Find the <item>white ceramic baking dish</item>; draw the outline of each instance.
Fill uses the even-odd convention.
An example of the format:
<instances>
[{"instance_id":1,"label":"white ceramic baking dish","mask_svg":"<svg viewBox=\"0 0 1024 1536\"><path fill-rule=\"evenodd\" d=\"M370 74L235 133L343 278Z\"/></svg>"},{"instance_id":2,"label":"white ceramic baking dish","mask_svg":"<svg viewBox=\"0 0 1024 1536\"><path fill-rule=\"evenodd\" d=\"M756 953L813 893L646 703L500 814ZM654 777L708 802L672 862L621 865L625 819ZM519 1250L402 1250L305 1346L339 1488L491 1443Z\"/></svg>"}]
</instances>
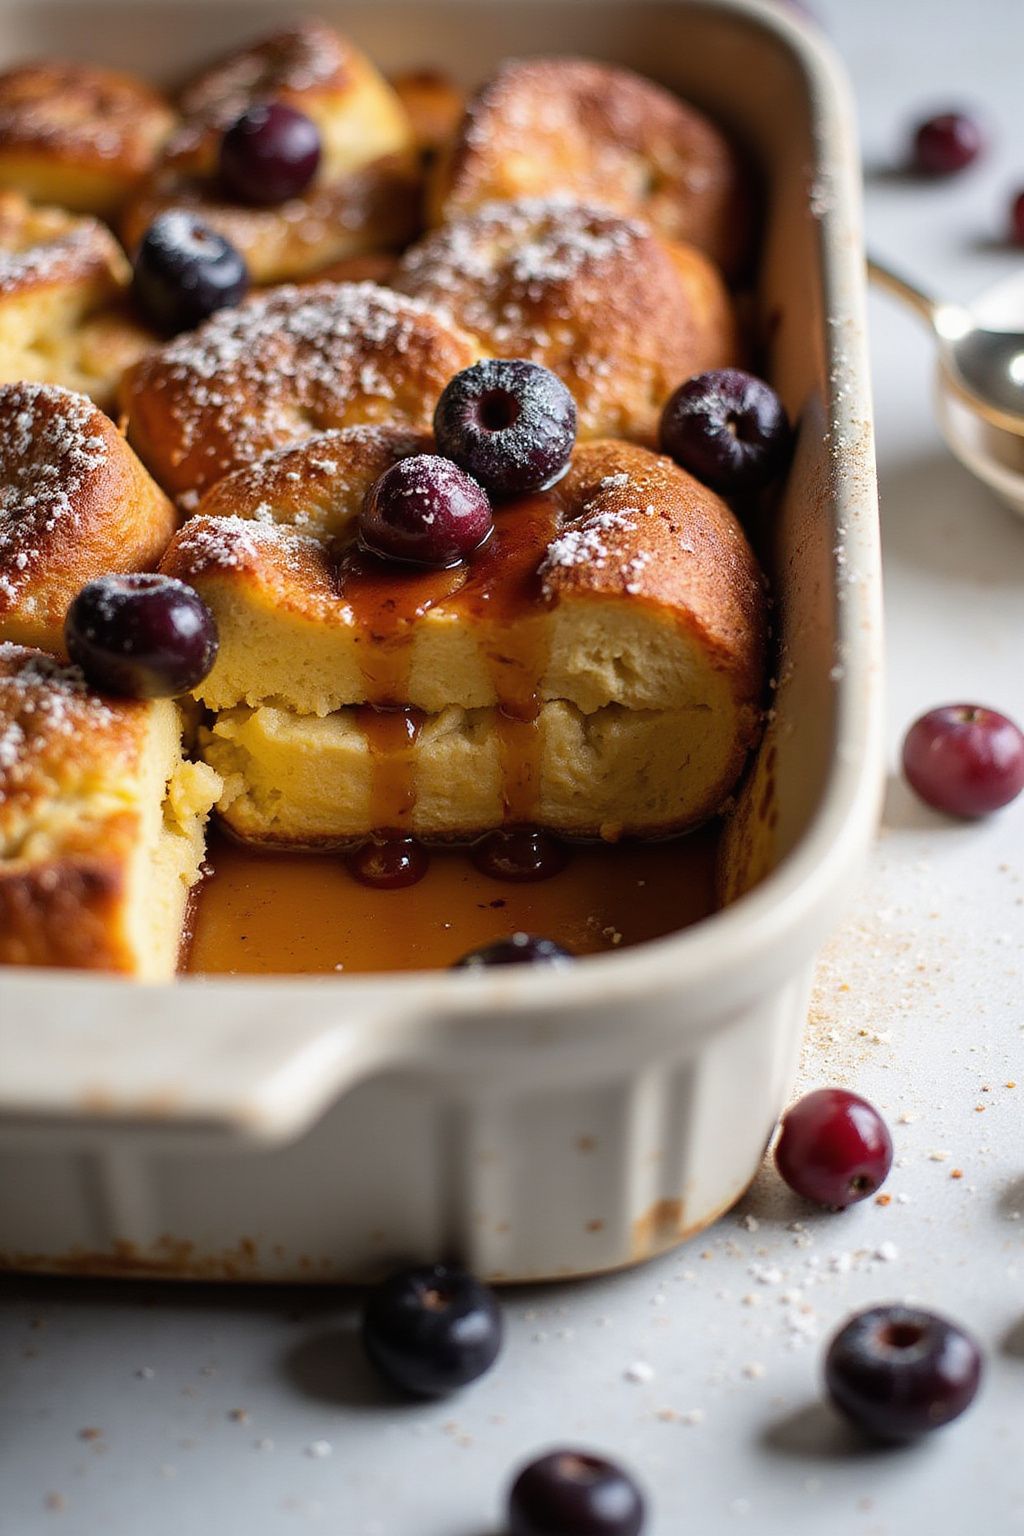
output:
<instances>
[{"instance_id":1,"label":"white ceramic baking dish","mask_svg":"<svg viewBox=\"0 0 1024 1536\"><path fill-rule=\"evenodd\" d=\"M573 51L621 61L677 87L729 123L753 151L766 181L767 214L758 303L771 335L770 372L800 426L798 449L779 520L775 570L780 648L773 723L727 840L731 906L682 934L584 962L566 973L426 974L364 979L188 980L153 988L69 973L7 972L0 983L0 1249L8 1266L67 1271L265 1279L361 1278L397 1257L458 1254L484 1276L518 1280L592 1272L635 1262L675 1244L731 1206L753 1176L792 1079L816 948L836 919L872 834L881 784L879 559L872 436L864 342L858 166L847 86L825 46L781 9L747 0L386 0L334 6L319 4L389 69L434 61L473 81L510 53ZM62 53L173 75L280 18L285 7L242 0L3 2L2 57Z\"/></svg>"}]
</instances>

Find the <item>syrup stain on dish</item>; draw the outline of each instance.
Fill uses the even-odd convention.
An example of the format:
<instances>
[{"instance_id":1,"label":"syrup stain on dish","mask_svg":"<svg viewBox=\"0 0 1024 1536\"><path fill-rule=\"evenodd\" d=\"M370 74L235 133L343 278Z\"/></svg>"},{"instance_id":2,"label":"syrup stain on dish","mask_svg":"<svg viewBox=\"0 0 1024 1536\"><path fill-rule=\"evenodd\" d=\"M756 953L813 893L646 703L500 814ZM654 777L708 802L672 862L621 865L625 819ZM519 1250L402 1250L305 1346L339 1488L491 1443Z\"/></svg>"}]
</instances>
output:
<instances>
[{"instance_id":1,"label":"syrup stain on dish","mask_svg":"<svg viewBox=\"0 0 1024 1536\"><path fill-rule=\"evenodd\" d=\"M200 890L193 915L192 938L183 969L192 974L344 974L446 968L467 952L518 930L554 938L575 955L593 954L662 937L692 924L715 910L714 870L718 828L713 825L682 839L651 844L583 845L571 848L565 868L550 878L521 884L492 878L476 868L466 850L431 850L428 870L417 883L400 889L373 889L354 878L341 854L256 853L214 834L208 855L214 871Z\"/></svg>"}]
</instances>

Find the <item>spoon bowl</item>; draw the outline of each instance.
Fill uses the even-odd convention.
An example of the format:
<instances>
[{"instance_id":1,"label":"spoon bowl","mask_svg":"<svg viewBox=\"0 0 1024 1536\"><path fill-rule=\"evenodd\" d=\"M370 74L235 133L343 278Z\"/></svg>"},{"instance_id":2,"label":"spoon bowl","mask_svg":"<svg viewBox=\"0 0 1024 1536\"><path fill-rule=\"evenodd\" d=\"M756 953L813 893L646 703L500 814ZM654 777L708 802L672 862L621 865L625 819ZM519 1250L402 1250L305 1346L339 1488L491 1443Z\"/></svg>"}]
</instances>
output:
<instances>
[{"instance_id":1,"label":"spoon bowl","mask_svg":"<svg viewBox=\"0 0 1024 1536\"><path fill-rule=\"evenodd\" d=\"M877 261L869 260L869 273L875 282L907 303L931 326L938 342L936 386L939 423L948 446L964 466L998 495L1017 514L1024 517L1024 271L986 291L968 306L939 302Z\"/></svg>"}]
</instances>

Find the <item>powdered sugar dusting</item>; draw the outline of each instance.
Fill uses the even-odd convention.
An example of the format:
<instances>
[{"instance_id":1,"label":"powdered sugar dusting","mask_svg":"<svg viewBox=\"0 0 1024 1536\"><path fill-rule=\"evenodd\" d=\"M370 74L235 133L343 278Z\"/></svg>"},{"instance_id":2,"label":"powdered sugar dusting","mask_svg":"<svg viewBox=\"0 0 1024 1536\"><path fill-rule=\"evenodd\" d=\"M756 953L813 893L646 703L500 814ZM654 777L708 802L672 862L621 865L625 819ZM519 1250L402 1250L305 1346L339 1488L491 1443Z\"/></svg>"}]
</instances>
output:
<instances>
[{"instance_id":1,"label":"powdered sugar dusting","mask_svg":"<svg viewBox=\"0 0 1024 1536\"><path fill-rule=\"evenodd\" d=\"M104 700L91 693L78 669L62 665L49 656L7 643L0 643L0 805L29 790L43 757L53 752L55 742L73 742L77 737L110 727L116 717Z\"/></svg>"},{"instance_id":2,"label":"powdered sugar dusting","mask_svg":"<svg viewBox=\"0 0 1024 1536\"><path fill-rule=\"evenodd\" d=\"M166 457L165 477L187 473L180 466L190 454L194 486L206 486L232 469L255 460L272 448L297 443L328 427L389 418L395 425L428 423L436 398L449 376L470 361L468 343L439 324L426 306L369 282L345 284L286 285L256 296L239 307L220 311L195 332L181 337L145 357L135 371L132 388L135 399L147 397L147 420L163 414L160 449L151 446L151 457Z\"/></svg>"},{"instance_id":3,"label":"powdered sugar dusting","mask_svg":"<svg viewBox=\"0 0 1024 1536\"><path fill-rule=\"evenodd\" d=\"M584 289L597 299L609 281L609 273L628 261L651 237L641 224L563 195L486 204L470 217L454 221L424 239L403 257L394 280L399 289L428 301L438 311L485 340L499 352L510 346L521 347L526 336L537 350L551 343L551 327L578 316Z\"/></svg>"},{"instance_id":4,"label":"powdered sugar dusting","mask_svg":"<svg viewBox=\"0 0 1024 1536\"><path fill-rule=\"evenodd\" d=\"M15 603L28 580L44 560L55 536L72 537L80 524L80 505L90 481L103 470L108 460L108 444L102 432L102 416L88 398L54 385L23 383L0 387L0 607Z\"/></svg>"},{"instance_id":5,"label":"powdered sugar dusting","mask_svg":"<svg viewBox=\"0 0 1024 1536\"><path fill-rule=\"evenodd\" d=\"M284 95L293 98L333 84L343 85L350 66L350 50L336 31L310 20L282 30L244 50L238 51L201 75L180 97L178 106L186 123L171 142L174 153L185 150L208 129L223 129L255 102Z\"/></svg>"}]
</instances>

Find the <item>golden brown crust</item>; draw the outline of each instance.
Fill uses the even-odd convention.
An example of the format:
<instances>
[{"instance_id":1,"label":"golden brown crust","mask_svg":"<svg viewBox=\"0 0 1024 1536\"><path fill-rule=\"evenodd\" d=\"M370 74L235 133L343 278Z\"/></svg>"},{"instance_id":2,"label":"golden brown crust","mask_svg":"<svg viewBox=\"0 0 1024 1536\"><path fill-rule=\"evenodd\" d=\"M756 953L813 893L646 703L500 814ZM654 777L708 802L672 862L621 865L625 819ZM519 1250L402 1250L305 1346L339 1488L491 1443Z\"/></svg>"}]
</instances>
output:
<instances>
[{"instance_id":1,"label":"golden brown crust","mask_svg":"<svg viewBox=\"0 0 1024 1536\"><path fill-rule=\"evenodd\" d=\"M71 215L63 209L34 206L21 193L0 190L0 298L13 293L22 294L36 288L62 284L88 282L96 285L98 296L113 299L120 296L130 280L130 267L122 249L106 227L96 219Z\"/></svg>"},{"instance_id":2,"label":"golden brown crust","mask_svg":"<svg viewBox=\"0 0 1024 1536\"><path fill-rule=\"evenodd\" d=\"M148 705L104 699L89 691L77 669L62 666L36 651L0 642L0 964L40 964L121 970L132 968L123 925L114 919L124 894L124 869L138 824L134 812L116 812L109 785L136 776L146 734Z\"/></svg>"},{"instance_id":3,"label":"golden brown crust","mask_svg":"<svg viewBox=\"0 0 1024 1536\"><path fill-rule=\"evenodd\" d=\"M396 251L415 235L422 222L420 217L421 185L418 170L405 155L384 156L330 184L314 188L304 196L272 208L249 207L225 200L212 179L197 180L172 163L159 168L125 211L120 228L127 248L134 249L157 214L181 208L195 214L234 244L244 257L253 282L262 285L315 277L329 264L380 251Z\"/></svg>"},{"instance_id":4,"label":"golden brown crust","mask_svg":"<svg viewBox=\"0 0 1024 1536\"><path fill-rule=\"evenodd\" d=\"M557 514L555 537L536 545L536 583L525 582L531 598L507 611L496 591L485 608L502 611L504 625L529 625L552 616L559 605L598 600L643 608L671 626L681 626L696 638L711 667L729 674L735 701L756 712L763 685L767 604L763 577L738 522L724 501L665 457L619 440L582 444L555 495ZM371 642L348 606L342 555L355 538L358 485L378 453L381 462L411 445L388 434L370 445L355 431L336 434L324 468L324 439L239 472L216 487L173 540L160 569L198 587L217 614L225 641L234 602L243 604L267 623L298 617L317 644L330 644L329 630L351 637L356 648ZM472 556L463 569L438 574L433 593L425 576L420 606L409 610L407 632L435 624L451 609L485 651L487 611L463 600L478 574ZM433 693L405 701L428 710L492 702L491 686L477 661L462 686L453 671L439 680ZM366 692L344 692L340 669L318 712L366 701ZM330 515L320 515L332 478L339 485ZM544 698L560 697L543 678L529 683ZM295 657L296 682L307 676L307 662ZM543 644L530 652L542 668L546 652ZM261 693L258 679L248 701L275 693ZM528 577L520 562L514 580ZM493 579L499 588L503 572L496 568ZM628 696L599 701L629 703Z\"/></svg>"},{"instance_id":5,"label":"golden brown crust","mask_svg":"<svg viewBox=\"0 0 1024 1536\"><path fill-rule=\"evenodd\" d=\"M703 649L718 665L735 670L735 695L756 705L763 689L767 618L766 583L741 527L725 502L668 458L630 444L610 440L587 443L576 453L562 487L569 511L561 535L553 542L541 567L543 590L553 600L617 597L670 610L700 638Z\"/></svg>"},{"instance_id":6,"label":"golden brown crust","mask_svg":"<svg viewBox=\"0 0 1024 1536\"><path fill-rule=\"evenodd\" d=\"M135 967L118 915L125 898L122 868L115 851L111 857L87 856L61 859L9 873L0 872L0 965L24 965L129 972ZM128 841L111 828L114 844L127 850ZM133 818L125 817L126 829Z\"/></svg>"},{"instance_id":7,"label":"golden brown crust","mask_svg":"<svg viewBox=\"0 0 1024 1536\"><path fill-rule=\"evenodd\" d=\"M577 399L581 436L614 435L653 443L661 409L670 392L690 374L737 362L738 340L729 295L713 264L696 249L667 243L640 222L564 197L491 204L426 236L403 256L390 282L477 337L483 349L492 355L529 358L557 372Z\"/></svg>"},{"instance_id":8,"label":"golden brown crust","mask_svg":"<svg viewBox=\"0 0 1024 1536\"><path fill-rule=\"evenodd\" d=\"M465 94L450 77L440 71L431 69L414 69L391 77L391 85L409 116L416 144L422 156L429 160L456 132L465 108Z\"/></svg>"},{"instance_id":9,"label":"golden brown crust","mask_svg":"<svg viewBox=\"0 0 1024 1536\"><path fill-rule=\"evenodd\" d=\"M121 233L131 250L156 214L170 208L188 208L232 241L244 255L254 282L265 284L306 277L331 262L377 250L399 249L421 225L421 178L411 127L400 101L367 58L331 28L313 21L286 28L220 61L185 89L179 101L183 122L168 143L159 166L125 212ZM230 200L217 181L218 150L223 131L249 106L270 98L293 105L315 120L324 150L316 179L307 193L272 208L256 208Z\"/></svg>"},{"instance_id":10,"label":"golden brown crust","mask_svg":"<svg viewBox=\"0 0 1024 1536\"><path fill-rule=\"evenodd\" d=\"M107 215L113 213L149 169L173 125L175 117L165 100L142 80L130 75L85 64L48 61L24 64L0 75L0 185L18 189L36 200L54 201L76 211Z\"/></svg>"},{"instance_id":11,"label":"golden brown crust","mask_svg":"<svg viewBox=\"0 0 1024 1536\"><path fill-rule=\"evenodd\" d=\"M168 492L179 497L203 492L224 475L274 449L297 443L321 430L371 421L423 428L430 423L437 398L450 377L478 357L479 348L464 334L434 317L423 306L373 284L322 284L303 287L287 286L257 295L237 309L221 311L194 333L149 354L126 375L121 395L131 442Z\"/></svg>"},{"instance_id":12,"label":"golden brown crust","mask_svg":"<svg viewBox=\"0 0 1024 1536\"><path fill-rule=\"evenodd\" d=\"M0 191L0 383L28 380L60 384L89 394L105 410L113 405L120 373L158 341L134 315L127 293L131 273L127 259L108 229L96 220L57 209L32 205L20 193Z\"/></svg>"},{"instance_id":13,"label":"golden brown crust","mask_svg":"<svg viewBox=\"0 0 1024 1536\"><path fill-rule=\"evenodd\" d=\"M353 526L369 487L399 459L433 451L433 438L428 434L391 426L363 425L321 433L296 446L277 450L219 480L202 498L196 510L196 517L236 517L291 527L323 539L351 539Z\"/></svg>"},{"instance_id":14,"label":"golden brown crust","mask_svg":"<svg viewBox=\"0 0 1024 1536\"><path fill-rule=\"evenodd\" d=\"M583 60L556 58L509 61L473 96L459 130L438 165L430 190L429 211L433 223L459 216L493 200L566 193L646 220L665 236L694 244L732 274L742 265L749 244L752 196L738 155L715 124L671 93L624 68Z\"/></svg>"},{"instance_id":15,"label":"golden brown crust","mask_svg":"<svg viewBox=\"0 0 1024 1536\"><path fill-rule=\"evenodd\" d=\"M176 137L179 142L205 134L217 136L254 102L275 98L312 115L324 104L332 105L339 95L350 89L364 59L343 37L320 20L308 19L277 30L241 48L229 51L196 76L179 94L178 107L185 125Z\"/></svg>"},{"instance_id":16,"label":"golden brown crust","mask_svg":"<svg viewBox=\"0 0 1024 1536\"><path fill-rule=\"evenodd\" d=\"M0 638L62 651L63 622L70 601L86 581L104 572L153 568L177 525L174 508L151 479L109 419L85 397L51 385L20 383L0 386Z\"/></svg>"}]
</instances>

